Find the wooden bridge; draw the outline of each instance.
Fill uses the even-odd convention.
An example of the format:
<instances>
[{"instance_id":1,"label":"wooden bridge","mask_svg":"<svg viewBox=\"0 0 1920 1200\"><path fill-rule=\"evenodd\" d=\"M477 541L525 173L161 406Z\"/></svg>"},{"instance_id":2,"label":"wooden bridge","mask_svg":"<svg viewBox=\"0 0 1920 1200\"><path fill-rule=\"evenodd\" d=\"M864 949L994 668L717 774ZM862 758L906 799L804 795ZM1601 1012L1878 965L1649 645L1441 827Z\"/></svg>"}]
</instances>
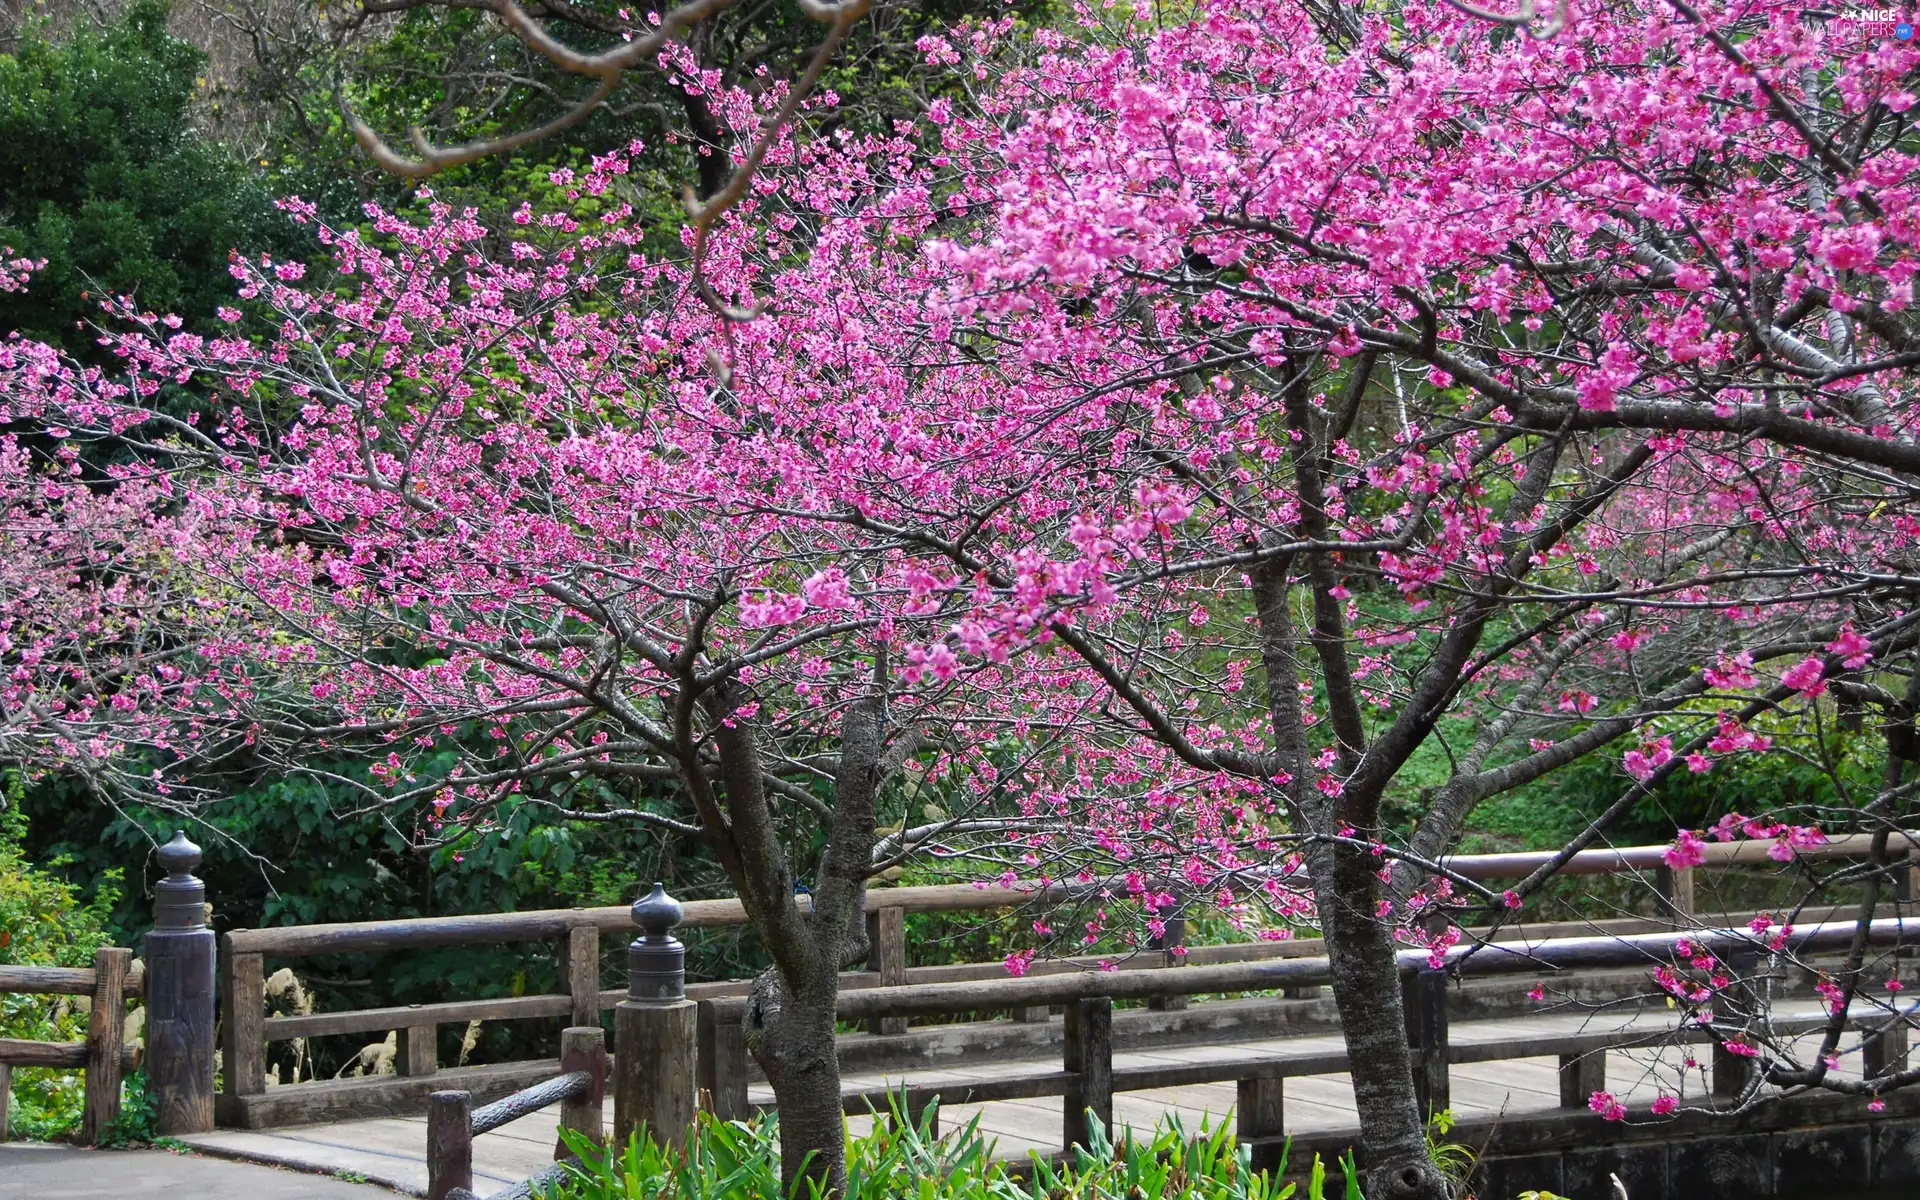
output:
<instances>
[{"instance_id":1,"label":"wooden bridge","mask_svg":"<svg viewBox=\"0 0 1920 1200\"><path fill-rule=\"evenodd\" d=\"M686 984L681 1001L601 988L602 935L634 933L626 907L232 931L220 938L222 1090L212 1107L219 1129L175 1131L204 1152L359 1175L414 1194L455 1197L508 1192L553 1162L558 1124L594 1132L645 1117L655 1129L690 1117L695 1095L721 1117L743 1117L774 1104L744 1048L745 980ZM1452 1137L1481 1153L1480 1195L1505 1200L1523 1188L1546 1188L1581 1199L1611 1194L1607 1176L1619 1173L1633 1197L1798 1194L1810 1188L1920 1188L1920 1097L1897 1093L1875 1114L1860 1100L1817 1094L1735 1106L1753 1067L1697 1030L1682 1032L1646 975L1682 938L1717 940L1719 953L1751 971L1753 940L1741 929L1702 933L1694 871L1666 872L1659 846L1582 853L1565 870L1572 875L1642 874L1660 886L1665 916L1510 927L1494 943L1433 970L1424 951L1403 954L1403 986L1418 1089L1432 1109L1451 1108L1460 1124ZM1343 1151L1359 1141L1346 1058L1319 943L1306 941L1184 947L1175 921L1163 945L1112 964L1090 959L1040 963L1019 979L997 963L907 967L906 914L1007 909L1061 898L1038 891L962 886L874 889L870 903L874 952L868 970L843 974L839 1016L867 1028L839 1036L844 1106L856 1131L899 1094L916 1115L937 1098L942 1126L976 1119L1007 1157L1056 1152L1086 1137L1085 1112L1109 1124L1146 1130L1171 1113L1188 1124L1229 1119L1265 1163L1291 1135L1296 1156ZM309 956L530 941L556 944L562 992L312 1014L266 1015L267 968ZM267 1046L298 1038L396 1032L393 1075L269 1085ZM563 1059L443 1068L435 1052L439 1025L502 1020L564 1020ZM1868 1077L1903 1059L1913 1012L1862 1007L1848 1019L1862 1034L1840 1071ZM1773 1035L1809 1035L1828 1020L1804 978L1762 977ZM1848 909L1802 914L1793 938L1801 961L1839 953L1857 928ZM1736 1112L1645 1121L1657 1084L1688 1077L1689 1101ZM1525 876L1545 855L1457 856L1447 867L1477 880ZM1766 862L1764 845L1713 846L1701 879L1731 877ZM680 929L743 923L737 900L687 902ZM1875 921L1873 940L1896 946L1920 940L1920 919ZM1635 1119L1610 1123L1588 1109L1594 1091L1612 1091ZM620 1045L647 1049L609 1058L602 1048L601 1015L612 1008ZM1859 856L1862 839L1839 839L1813 854ZM1553 992L1545 1003L1529 995L1542 982Z\"/></svg>"}]
</instances>

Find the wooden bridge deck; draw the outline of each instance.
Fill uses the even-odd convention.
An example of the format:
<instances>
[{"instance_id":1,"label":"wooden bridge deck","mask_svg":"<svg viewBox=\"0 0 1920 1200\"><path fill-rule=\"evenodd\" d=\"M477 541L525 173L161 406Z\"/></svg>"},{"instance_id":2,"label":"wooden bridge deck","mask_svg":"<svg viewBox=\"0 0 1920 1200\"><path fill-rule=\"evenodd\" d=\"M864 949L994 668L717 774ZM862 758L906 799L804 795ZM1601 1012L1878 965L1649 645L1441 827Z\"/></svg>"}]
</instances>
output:
<instances>
[{"instance_id":1,"label":"wooden bridge deck","mask_svg":"<svg viewBox=\"0 0 1920 1200\"><path fill-rule=\"evenodd\" d=\"M220 1131L183 1139L204 1152L364 1178L412 1195L426 1194L425 1117L356 1120L278 1130ZM1555 1111L1559 1101L1558 1058L1536 1057L1457 1063L1451 1069L1452 1107L1457 1119L1512 1118ZM1572 1034L1658 1035L1673 1029L1670 1013L1549 1015L1453 1023L1450 1040L1456 1051L1478 1046L1519 1044ZM976 1117L1003 1159L1056 1151L1061 1143L1062 1103L1058 1096L942 1107L941 1129L950 1132ZM474 1140L475 1189L483 1194L526 1179L552 1162L558 1109L549 1108ZM1115 1072L1339 1052L1344 1048L1337 1033L1114 1053ZM1114 1093L1115 1123L1145 1132L1172 1113L1190 1127L1231 1118L1236 1096L1233 1082ZM1331 1133L1358 1126L1351 1085L1345 1073L1287 1078L1285 1085L1285 1127L1290 1134ZM1686 1047L1610 1050L1607 1059L1608 1088L1630 1105L1646 1104L1662 1089L1671 1093ZM847 1074L843 1083L849 1092L910 1083L921 1088L990 1080L1021 1072L1058 1070L1058 1057L982 1063L977 1068ZM755 1103L771 1102L771 1090L760 1084L749 1093ZM1687 1082L1688 1095L1699 1095L1705 1079L1696 1071ZM849 1117L852 1132L869 1128L872 1117ZM1842 1073L1859 1073L1856 1057L1843 1060Z\"/></svg>"}]
</instances>

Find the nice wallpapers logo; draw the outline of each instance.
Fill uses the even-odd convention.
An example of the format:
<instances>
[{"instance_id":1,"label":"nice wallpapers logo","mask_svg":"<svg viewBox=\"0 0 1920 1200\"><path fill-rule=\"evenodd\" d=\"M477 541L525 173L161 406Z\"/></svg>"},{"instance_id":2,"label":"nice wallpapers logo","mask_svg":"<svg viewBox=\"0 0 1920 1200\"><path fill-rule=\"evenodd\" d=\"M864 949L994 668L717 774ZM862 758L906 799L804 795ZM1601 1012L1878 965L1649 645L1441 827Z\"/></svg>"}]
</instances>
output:
<instances>
[{"instance_id":1,"label":"nice wallpapers logo","mask_svg":"<svg viewBox=\"0 0 1920 1200\"><path fill-rule=\"evenodd\" d=\"M1908 41L1913 39L1915 30L1912 20L1898 9L1846 8L1837 13L1836 24L1864 36Z\"/></svg>"}]
</instances>

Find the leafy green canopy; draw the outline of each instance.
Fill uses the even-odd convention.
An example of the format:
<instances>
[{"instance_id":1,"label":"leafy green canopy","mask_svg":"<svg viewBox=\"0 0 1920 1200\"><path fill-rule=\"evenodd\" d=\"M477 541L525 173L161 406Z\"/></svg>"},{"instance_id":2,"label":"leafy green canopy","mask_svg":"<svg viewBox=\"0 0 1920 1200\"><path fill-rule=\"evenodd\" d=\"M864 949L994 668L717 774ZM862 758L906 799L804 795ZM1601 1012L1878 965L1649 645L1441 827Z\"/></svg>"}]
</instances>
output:
<instances>
[{"instance_id":1,"label":"leafy green canopy","mask_svg":"<svg viewBox=\"0 0 1920 1200\"><path fill-rule=\"evenodd\" d=\"M149 311L179 314L192 327L203 327L236 290L227 268L231 249L290 250L294 240L291 223L281 220L266 190L229 151L194 132L190 114L205 58L197 48L166 33L167 6L162 0L136 0L106 29L83 28L56 44L44 27L28 29L16 53L0 57L0 245L46 263L25 293L0 294L0 328L48 341L80 356L98 355L91 329L102 292L130 294Z\"/></svg>"}]
</instances>

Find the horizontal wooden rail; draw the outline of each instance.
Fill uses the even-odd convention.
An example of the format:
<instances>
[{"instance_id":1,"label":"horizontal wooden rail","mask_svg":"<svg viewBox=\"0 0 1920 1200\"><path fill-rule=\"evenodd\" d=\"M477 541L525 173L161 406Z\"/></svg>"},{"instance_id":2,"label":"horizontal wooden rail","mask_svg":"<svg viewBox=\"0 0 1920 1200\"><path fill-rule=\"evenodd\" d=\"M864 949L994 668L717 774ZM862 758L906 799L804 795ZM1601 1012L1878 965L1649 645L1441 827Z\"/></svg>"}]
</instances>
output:
<instances>
[{"instance_id":1,"label":"horizontal wooden rail","mask_svg":"<svg viewBox=\"0 0 1920 1200\"><path fill-rule=\"evenodd\" d=\"M434 1024L541 1017L568 1016L571 1010L572 998L564 993L453 1002L266 1018L263 1022L265 1041L276 1041L341 1034L416 1028Z\"/></svg>"},{"instance_id":2,"label":"horizontal wooden rail","mask_svg":"<svg viewBox=\"0 0 1920 1200\"><path fill-rule=\"evenodd\" d=\"M59 1069L82 1069L89 1064L89 1047L87 1042L56 1043L0 1038L0 1066L17 1067L39 1067ZM140 1047L121 1046L119 1059L122 1072L130 1072L139 1066L141 1059Z\"/></svg>"},{"instance_id":3,"label":"horizontal wooden rail","mask_svg":"<svg viewBox=\"0 0 1920 1200\"><path fill-rule=\"evenodd\" d=\"M237 930L227 935L234 952L270 954L283 957L360 952L457 944L564 938L575 927L593 927L604 933L632 934L631 910L625 906L582 908ZM943 911L976 911L1007 908L1066 896L1071 890L1062 885L1014 889L957 884L875 889L870 894L870 907L899 907L908 912ZM736 898L683 901L684 917L678 928L709 928L746 924L744 909ZM805 911L811 901L803 895L795 902Z\"/></svg>"},{"instance_id":4,"label":"horizontal wooden rail","mask_svg":"<svg viewBox=\"0 0 1920 1200\"><path fill-rule=\"evenodd\" d=\"M1090 996L1124 999L1255 991L1332 982L1328 959L1320 956L1286 960L1193 966L1176 971L1100 972L868 989L841 994L836 1007L839 1019L854 1020L879 1016L935 1016L1037 1004L1061 1005ZM1760 947L1761 942L1745 927L1660 933L1509 941L1452 947L1443 958L1446 969L1476 975L1649 965L1668 960L1681 940L1723 952ZM1794 950L1825 950L1847 945L1855 933L1857 922L1832 921L1796 928L1786 944ZM1874 920L1869 927L1869 942L1878 945L1920 943L1920 917ZM1410 950L1398 953L1401 969L1411 972L1429 964L1427 952ZM745 999L714 1000L716 1010L727 1015L745 1011Z\"/></svg>"},{"instance_id":5,"label":"horizontal wooden rail","mask_svg":"<svg viewBox=\"0 0 1920 1200\"><path fill-rule=\"evenodd\" d=\"M11 965L0 965L0 994L75 995L90 996L95 988L96 971L93 967L73 968ZM143 994L145 979L144 965L136 960L129 970L122 990L129 997Z\"/></svg>"},{"instance_id":6,"label":"horizontal wooden rail","mask_svg":"<svg viewBox=\"0 0 1920 1200\"><path fill-rule=\"evenodd\" d=\"M604 933L632 933L629 908L614 906L236 930L226 936L233 951L289 957L475 943L565 938L573 927L593 927ZM955 912L993 910L1098 893L1112 882L1071 885L1022 882L1013 886L938 885L874 889L869 894L869 909L898 908L905 912ZM1560 871L1567 875L1591 875L1655 870L1663 866L1667 846L1642 846L1578 852ZM1523 878L1556 857L1551 851L1451 856L1441 861L1446 868L1470 879ZM682 928L724 927L746 923L744 909L736 898L685 901ZM1770 864L1771 841L1710 842L1704 849L1707 867ZM1853 834L1798 851L1802 858L1859 857L1867 852L1873 835ZM1920 830L1896 835L1894 853L1920 848ZM810 903L804 895L797 902L804 908Z\"/></svg>"},{"instance_id":7,"label":"horizontal wooden rail","mask_svg":"<svg viewBox=\"0 0 1920 1200\"><path fill-rule=\"evenodd\" d=\"M596 1074L579 1069L523 1090L471 1112L471 1125L473 1136L480 1136L556 1103L589 1094L595 1086ZM604 1065L599 1077L605 1077Z\"/></svg>"}]
</instances>

